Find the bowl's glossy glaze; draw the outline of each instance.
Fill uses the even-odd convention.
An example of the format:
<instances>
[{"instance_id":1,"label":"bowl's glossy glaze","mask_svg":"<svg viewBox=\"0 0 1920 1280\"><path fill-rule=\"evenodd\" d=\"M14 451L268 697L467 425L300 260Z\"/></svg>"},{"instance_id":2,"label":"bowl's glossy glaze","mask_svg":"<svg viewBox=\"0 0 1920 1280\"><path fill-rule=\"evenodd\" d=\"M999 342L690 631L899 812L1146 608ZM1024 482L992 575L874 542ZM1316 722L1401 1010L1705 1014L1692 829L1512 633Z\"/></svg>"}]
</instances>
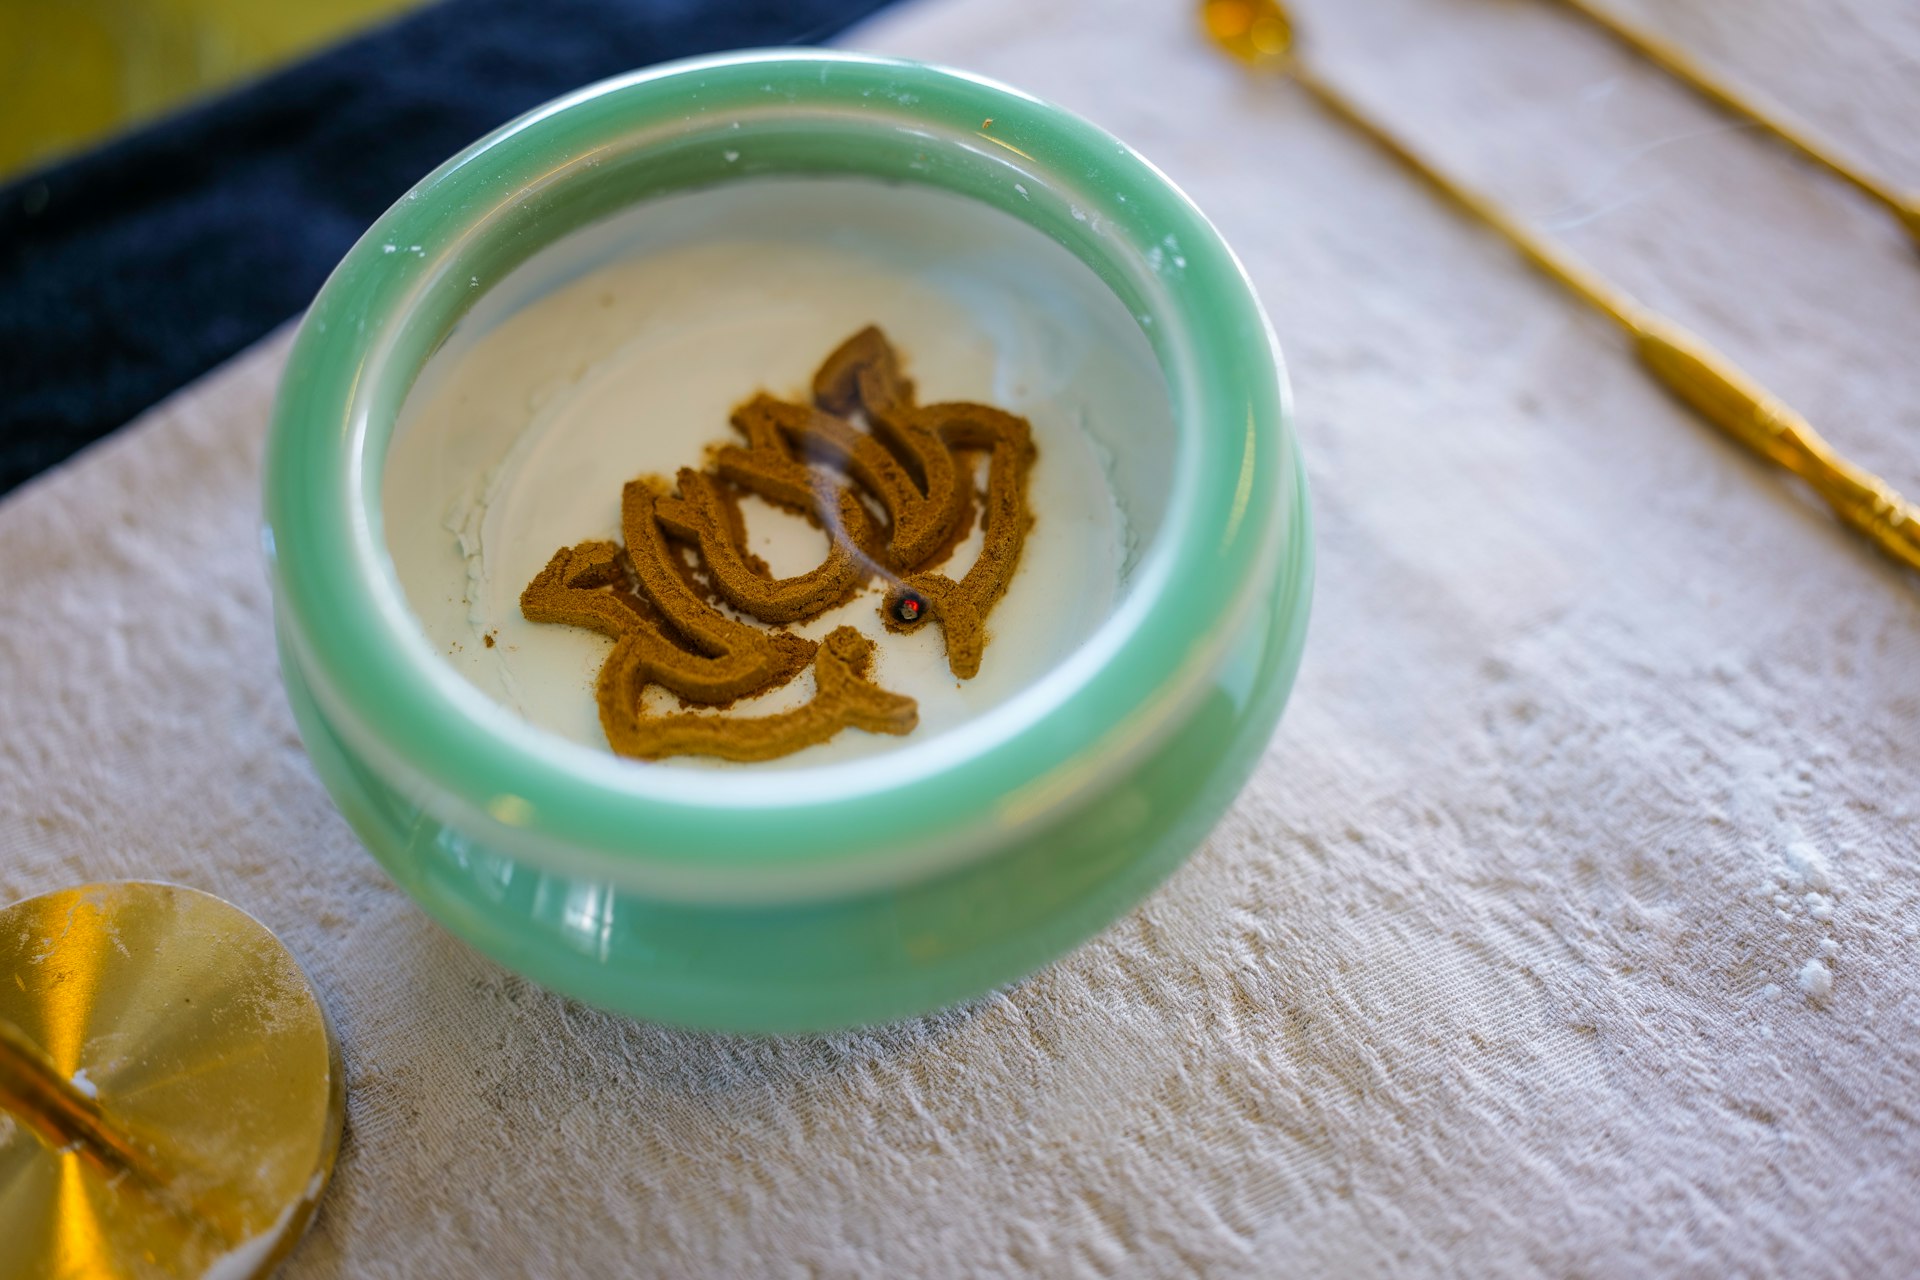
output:
<instances>
[{"instance_id":1,"label":"bowl's glossy glaze","mask_svg":"<svg viewBox=\"0 0 1920 1280\"><path fill-rule=\"evenodd\" d=\"M593 87L522 117L442 166L385 215L341 263L302 324L276 408L266 471L266 512L283 670L300 727L323 780L375 857L443 924L502 963L603 1007L687 1024L768 1031L824 1028L923 1012L1018 977L1089 935L1136 901L1198 843L1246 779L1276 723L1300 659L1312 577L1306 494L1272 336L1242 271L1204 218L1144 160L1077 118L1000 86L924 65L816 52L778 52L681 63ZM1072 659L965 729L869 761L762 775L644 768L531 731L432 654L410 616L382 544L379 487L386 442L412 380L476 296L544 244L620 208L665 192L778 174L842 175L931 184L1006 210L1054 238L1092 268L1141 323L1165 374L1179 431L1165 517L1118 612Z\"/></svg>"}]
</instances>

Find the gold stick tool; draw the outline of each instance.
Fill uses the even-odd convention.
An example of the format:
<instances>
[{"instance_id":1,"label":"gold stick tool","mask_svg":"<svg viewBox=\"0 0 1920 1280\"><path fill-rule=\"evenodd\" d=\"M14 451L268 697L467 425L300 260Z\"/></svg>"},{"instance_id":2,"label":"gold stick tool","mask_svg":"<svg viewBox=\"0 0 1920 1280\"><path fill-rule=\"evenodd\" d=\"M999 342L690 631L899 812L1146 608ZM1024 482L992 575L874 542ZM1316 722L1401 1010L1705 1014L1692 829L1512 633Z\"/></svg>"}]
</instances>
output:
<instances>
[{"instance_id":1,"label":"gold stick tool","mask_svg":"<svg viewBox=\"0 0 1920 1280\"><path fill-rule=\"evenodd\" d=\"M1245 64L1286 74L1333 116L1359 132L1467 213L1503 237L1534 266L1625 331L1642 366L1680 400L1752 452L1803 479L1839 519L1901 564L1920 570L1920 511L1881 479L1842 458L1806 420L1701 339L1609 282L1558 242L1521 223L1488 198L1450 177L1299 58L1292 21L1278 0L1203 0L1202 16L1213 43Z\"/></svg>"},{"instance_id":2,"label":"gold stick tool","mask_svg":"<svg viewBox=\"0 0 1920 1280\"><path fill-rule=\"evenodd\" d=\"M1712 70L1683 49L1603 5L1587 0L1559 0L1560 4L1610 36L1620 44L1684 84L1723 111L1741 117L1886 208L1895 217L1916 248L1920 250L1920 193L1899 191L1860 168L1804 123L1796 120L1777 107L1762 102Z\"/></svg>"}]
</instances>

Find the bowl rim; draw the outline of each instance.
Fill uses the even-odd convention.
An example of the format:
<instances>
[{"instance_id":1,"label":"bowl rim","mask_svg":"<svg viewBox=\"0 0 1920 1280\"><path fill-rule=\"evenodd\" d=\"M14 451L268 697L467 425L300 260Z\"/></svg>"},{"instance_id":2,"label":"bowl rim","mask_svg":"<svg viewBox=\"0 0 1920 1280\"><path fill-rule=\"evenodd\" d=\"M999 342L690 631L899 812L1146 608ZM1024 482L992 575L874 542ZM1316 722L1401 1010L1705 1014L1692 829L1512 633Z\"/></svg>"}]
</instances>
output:
<instances>
[{"instance_id":1,"label":"bowl rim","mask_svg":"<svg viewBox=\"0 0 1920 1280\"><path fill-rule=\"evenodd\" d=\"M336 733L423 810L483 846L557 870L676 897L778 897L869 888L920 876L999 847L1067 806L1084 802L1160 741L1204 692L1243 620L1278 574L1284 518L1298 500L1289 397L1275 338L1240 263L1197 207L1144 157L1072 113L976 75L923 63L820 50L770 50L684 60L600 82L535 109L461 151L405 194L344 256L302 322L277 396L264 473L265 534L282 642ZM526 725L435 654L411 614L384 545L379 483L393 416L427 357L478 293L462 294L474 255L567 206L553 202L608 169L669 154L712 157L711 183L791 173L883 177L939 187L992 204L1039 228L1094 270L1134 313L1166 376L1177 432L1171 491L1163 519L1122 605L1071 656L1003 704L928 741L855 761L754 774L643 767ZM808 167L783 169L779 141L813 149ZM721 162L763 142L767 168Z\"/></svg>"}]
</instances>

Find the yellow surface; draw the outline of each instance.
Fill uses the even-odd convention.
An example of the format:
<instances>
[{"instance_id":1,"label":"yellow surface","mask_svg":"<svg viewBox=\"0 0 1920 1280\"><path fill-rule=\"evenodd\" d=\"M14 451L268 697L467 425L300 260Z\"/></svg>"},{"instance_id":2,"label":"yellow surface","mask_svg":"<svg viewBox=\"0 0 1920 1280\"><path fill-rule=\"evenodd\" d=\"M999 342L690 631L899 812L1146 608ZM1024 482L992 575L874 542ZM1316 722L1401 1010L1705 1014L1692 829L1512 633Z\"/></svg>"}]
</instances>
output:
<instances>
[{"instance_id":1,"label":"yellow surface","mask_svg":"<svg viewBox=\"0 0 1920 1280\"><path fill-rule=\"evenodd\" d=\"M0 0L0 178L39 166L136 123L348 35L376 21L418 5L423 0Z\"/></svg>"}]
</instances>

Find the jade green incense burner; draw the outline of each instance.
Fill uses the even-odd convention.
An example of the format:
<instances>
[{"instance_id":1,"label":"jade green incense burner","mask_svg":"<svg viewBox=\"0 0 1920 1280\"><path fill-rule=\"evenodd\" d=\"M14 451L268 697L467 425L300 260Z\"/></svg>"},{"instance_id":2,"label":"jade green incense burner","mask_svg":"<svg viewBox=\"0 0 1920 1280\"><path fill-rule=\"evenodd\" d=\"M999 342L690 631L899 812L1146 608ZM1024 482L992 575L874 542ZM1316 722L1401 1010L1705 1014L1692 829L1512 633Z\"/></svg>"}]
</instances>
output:
<instances>
[{"instance_id":1,"label":"jade green incense burner","mask_svg":"<svg viewBox=\"0 0 1920 1280\"><path fill-rule=\"evenodd\" d=\"M1072 947L1126 911L1194 849L1233 799L1267 744L1299 665L1313 565L1307 499L1275 340L1241 267L1201 213L1142 157L1072 114L962 72L871 57L783 50L678 63L593 86L527 114L448 161L396 204L344 258L301 325L275 409L265 474L266 527L284 680L315 769L372 855L443 926L508 967L599 1006L685 1025L766 1032L819 1030L918 1014L1013 981ZM1146 464L1163 488L1157 518L1114 614L1068 659L979 719L919 744L865 760L752 774L644 766L537 731L472 687L430 647L410 613L383 540L382 465L400 407L430 356L487 288L547 244L657 196L791 175L856 177L931 186L1008 212L1070 250L1133 314L1161 366L1175 434Z\"/></svg>"}]
</instances>

